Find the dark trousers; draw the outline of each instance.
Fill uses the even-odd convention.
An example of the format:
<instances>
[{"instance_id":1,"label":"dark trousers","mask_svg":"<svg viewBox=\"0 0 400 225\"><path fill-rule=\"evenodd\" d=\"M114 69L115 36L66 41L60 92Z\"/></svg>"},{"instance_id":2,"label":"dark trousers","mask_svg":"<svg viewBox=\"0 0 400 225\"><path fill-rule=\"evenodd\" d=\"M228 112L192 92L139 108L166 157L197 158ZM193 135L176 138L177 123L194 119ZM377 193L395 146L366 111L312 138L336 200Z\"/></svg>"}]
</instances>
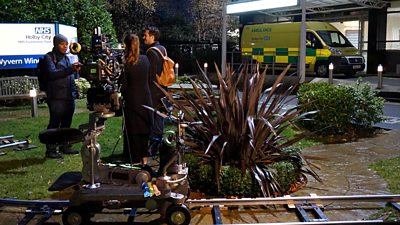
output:
<instances>
[{"instance_id":1,"label":"dark trousers","mask_svg":"<svg viewBox=\"0 0 400 225\"><path fill-rule=\"evenodd\" d=\"M161 137L163 136L164 128L164 118L155 113L154 116L154 121L151 132L151 136L154 137Z\"/></svg>"},{"instance_id":2,"label":"dark trousers","mask_svg":"<svg viewBox=\"0 0 400 225\"><path fill-rule=\"evenodd\" d=\"M150 156L148 152L148 146L149 134L128 134L125 129L123 139L124 137L124 141L123 156L126 162L133 163L133 164L137 163L141 163L141 161L144 157L148 157Z\"/></svg>"},{"instance_id":3,"label":"dark trousers","mask_svg":"<svg viewBox=\"0 0 400 225\"><path fill-rule=\"evenodd\" d=\"M164 131L164 118L159 115L155 112L153 114L153 124L151 128L150 139L153 140L157 140L162 138ZM166 113L165 109L162 104L159 104L153 108L156 108L154 109L163 113Z\"/></svg>"},{"instance_id":4,"label":"dark trousers","mask_svg":"<svg viewBox=\"0 0 400 225\"><path fill-rule=\"evenodd\" d=\"M49 122L47 129L58 128L68 128L70 127L72 123L72 119L75 108L75 103L73 99L69 100L51 100L47 101L47 103L49 110L50 117ZM46 145L47 151L48 152L56 151L57 146L51 145L47 144L49 145Z\"/></svg>"}]
</instances>

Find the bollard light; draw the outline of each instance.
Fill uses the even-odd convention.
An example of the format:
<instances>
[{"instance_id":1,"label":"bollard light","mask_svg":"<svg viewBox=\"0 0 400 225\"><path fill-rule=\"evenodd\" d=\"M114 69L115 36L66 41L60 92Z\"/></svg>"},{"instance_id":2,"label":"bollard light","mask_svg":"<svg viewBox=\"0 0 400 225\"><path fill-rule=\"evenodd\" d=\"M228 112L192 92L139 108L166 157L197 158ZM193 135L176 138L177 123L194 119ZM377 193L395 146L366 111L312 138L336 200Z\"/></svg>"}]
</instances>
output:
<instances>
[{"instance_id":1,"label":"bollard light","mask_svg":"<svg viewBox=\"0 0 400 225\"><path fill-rule=\"evenodd\" d=\"M177 63L175 63L175 82L178 78L178 74L180 73L178 73L179 69L179 64Z\"/></svg>"},{"instance_id":2,"label":"bollard light","mask_svg":"<svg viewBox=\"0 0 400 225\"><path fill-rule=\"evenodd\" d=\"M383 66L380 64L379 63L377 70L379 72L383 72Z\"/></svg>"},{"instance_id":3,"label":"bollard light","mask_svg":"<svg viewBox=\"0 0 400 225\"><path fill-rule=\"evenodd\" d=\"M333 70L334 68L334 66L332 62L329 64L329 70Z\"/></svg>"},{"instance_id":4,"label":"bollard light","mask_svg":"<svg viewBox=\"0 0 400 225\"><path fill-rule=\"evenodd\" d=\"M383 85L383 78L382 74L383 70L383 67L380 63L377 68L378 76L378 82L377 89L382 89Z\"/></svg>"},{"instance_id":5,"label":"bollard light","mask_svg":"<svg viewBox=\"0 0 400 225\"><path fill-rule=\"evenodd\" d=\"M329 71L329 81L328 79L329 84L331 84L332 86L333 82L333 74L334 64L331 62L328 67Z\"/></svg>"},{"instance_id":6,"label":"bollard light","mask_svg":"<svg viewBox=\"0 0 400 225\"><path fill-rule=\"evenodd\" d=\"M208 63L206 61L204 64L204 72L206 76L207 74Z\"/></svg>"},{"instance_id":7,"label":"bollard light","mask_svg":"<svg viewBox=\"0 0 400 225\"><path fill-rule=\"evenodd\" d=\"M37 92L35 88L33 88L29 91L29 95L31 98L31 116L33 117L37 117L38 115L37 97Z\"/></svg>"},{"instance_id":8,"label":"bollard light","mask_svg":"<svg viewBox=\"0 0 400 225\"><path fill-rule=\"evenodd\" d=\"M36 89L32 89L29 91L29 95L31 98L36 97L37 97L37 93Z\"/></svg>"}]
</instances>

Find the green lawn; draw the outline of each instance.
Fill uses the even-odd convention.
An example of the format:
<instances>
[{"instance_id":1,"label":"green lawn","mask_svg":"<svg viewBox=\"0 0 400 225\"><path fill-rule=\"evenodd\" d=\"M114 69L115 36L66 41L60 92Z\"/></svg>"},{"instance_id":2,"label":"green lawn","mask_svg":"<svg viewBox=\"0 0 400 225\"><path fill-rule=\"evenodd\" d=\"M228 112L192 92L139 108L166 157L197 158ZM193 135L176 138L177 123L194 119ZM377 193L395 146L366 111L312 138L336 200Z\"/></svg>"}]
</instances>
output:
<instances>
[{"instance_id":1,"label":"green lawn","mask_svg":"<svg viewBox=\"0 0 400 225\"><path fill-rule=\"evenodd\" d=\"M369 167L374 170L378 172L378 174L384 178L388 183L389 188L392 194L400 194L400 157L390 159L378 161L370 165ZM395 223L399 223L400 219L400 212L392 207L387 206L387 207L372 215L370 218L375 219L382 219L387 222Z\"/></svg>"},{"instance_id":2,"label":"green lawn","mask_svg":"<svg viewBox=\"0 0 400 225\"><path fill-rule=\"evenodd\" d=\"M374 170L377 171L379 175L383 177L388 183L391 193L396 194L400 194L400 157L391 159L385 160L383 160L376 162L369 166ZM394 172L394 171L398 171L399 172Z\"/></svg>"},{"instance_id":3,"label":"green lawn","mask_svg":"<svg viewBox=\"0 0 400 225\"><path fill-rule=\"evenodd\" d=\"M48 116L46 104L39 105L39 116L33 119L30 114L30 107L18 107L14 110L7 108L0 108L0 136L13 135L19 140L24 140L28 135L32 141L32 144L37 146L37 148L21 151L15 151L10 148L1 150L7 155L0 156L0 198L9 197L15 197L19 199L36 199L51 198L53 193L46 190L61 174L67 171L81 171L81 159L80 155L64 155L64 159L59 160L49 159L45 158L45 145L41 144L38 139L39 132L47 128ZM106 128L102 135L99 136L98 140L102 147L102 157L106 157L110 155L121 133L121 117L115 117L106 120ZM89 113L86 109L85 100L79 100L77 103L77 113L74 115L72 127L77 128L80 124L88 123ZM122 153L122 141L120 141L115 151L116 155ZM81 149L81 144L75 144L74 149Z\"/></svg>"}]
</instances>

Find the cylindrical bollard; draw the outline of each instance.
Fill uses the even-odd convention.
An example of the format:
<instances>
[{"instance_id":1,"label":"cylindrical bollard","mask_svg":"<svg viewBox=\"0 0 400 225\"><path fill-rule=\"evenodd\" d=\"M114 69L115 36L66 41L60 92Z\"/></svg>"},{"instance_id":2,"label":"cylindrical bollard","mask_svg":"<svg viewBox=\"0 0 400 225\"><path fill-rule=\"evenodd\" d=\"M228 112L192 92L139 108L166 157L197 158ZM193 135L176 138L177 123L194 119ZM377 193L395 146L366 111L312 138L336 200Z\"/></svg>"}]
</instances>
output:
<instances>
[{"instance_id":1,"label":"cylindrical bollard","mask_svg":"<svg viewBox=\"0 0 400 225\"><path fill-rule=\"evenodd\" d=\"M378 75L378 82L377 89L382 89L383 85L383 78L382 74L383 70L383 66L380 64L379 64L377 69Z\"/></svg>"},{"instance_id":2,"label":"cylindrical bollard","mask_svg":"<svg viewBox=\"0 0 400 225\"><path fill-rule=\"evenodd\" d=\"M204 72L207 77L207 72L208 64L206 61L204 64Z\"/></svg>"},{"instance_id":3,"label":"cylindrical bollard","mask_svg":"<svg viewBox=\"0 0 400 225\"><path fill-rule=\"evenodd\" d=\"M328 69L329 67L329 82L328 80L329 84L331 84L332 86L333 82L333 72L334 66L332 62L330 63Z\"/></svg>"},{"instance_id":4,"label":"cylindrical bollard","mask_svg":"<svg viewBox=\"0 0 400 225\"><path fill-rule=\"evenodd\" d=\"M29 94L31 98L31 116L33 117L37 117L38 115L37 97L37 94L36 89L31 89L29 93Z\"/></svg>"}]
</instances>

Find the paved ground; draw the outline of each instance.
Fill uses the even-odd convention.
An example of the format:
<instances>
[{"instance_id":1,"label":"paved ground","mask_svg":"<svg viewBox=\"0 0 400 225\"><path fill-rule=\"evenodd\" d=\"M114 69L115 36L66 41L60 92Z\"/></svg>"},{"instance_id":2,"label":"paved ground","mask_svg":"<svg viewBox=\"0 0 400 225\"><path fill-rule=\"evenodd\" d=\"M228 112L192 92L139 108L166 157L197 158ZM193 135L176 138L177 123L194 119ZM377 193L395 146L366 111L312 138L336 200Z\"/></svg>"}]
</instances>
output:
<instances>
[{"instance_id":1,"label":"paved ground","mask_svg":"<svg viewBox=\"0 0 400 225\"><path fill-rule=\"evenodd\" d=\"M378 79L377 75L360 75L361 80L360 81L364 83L368 83L372 88L377 90L381 96L388 100L400 101L400 76L384 76L382 79L382 88L378 88ZM346 77L342 75L335 75L333 78L333 85L347 85L354 84L360 77ZM315 77L317 78L312 78L312 82L328 82L328 78L321 78Z\"/></svg>"}]
</instances>

